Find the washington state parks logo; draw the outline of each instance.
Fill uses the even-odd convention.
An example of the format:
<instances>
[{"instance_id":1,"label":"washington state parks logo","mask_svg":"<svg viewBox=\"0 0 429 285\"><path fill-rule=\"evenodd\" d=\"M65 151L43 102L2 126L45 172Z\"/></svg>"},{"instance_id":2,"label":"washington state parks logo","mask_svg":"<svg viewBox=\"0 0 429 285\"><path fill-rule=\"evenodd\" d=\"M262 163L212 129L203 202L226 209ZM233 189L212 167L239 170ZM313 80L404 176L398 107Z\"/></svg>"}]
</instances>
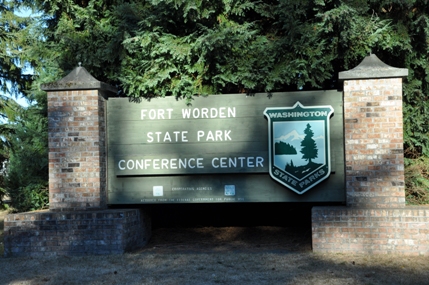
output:
<instances>
[{"instance_id":1,"label":"washington state parks logo","mask_svg":"<svg viewBox=\"0 0 429 285\"><path fill-rule=\"evenodd\" d=\"M264 114L268 120L269 144L269 171L272 178L300 195L304 193L325 179L329 177L331 170L330 160L329 119L332 115L334 111L332 106L316 106L306 107L297 101L293 107L266 108Z\"/></svg>"}]
</instances>

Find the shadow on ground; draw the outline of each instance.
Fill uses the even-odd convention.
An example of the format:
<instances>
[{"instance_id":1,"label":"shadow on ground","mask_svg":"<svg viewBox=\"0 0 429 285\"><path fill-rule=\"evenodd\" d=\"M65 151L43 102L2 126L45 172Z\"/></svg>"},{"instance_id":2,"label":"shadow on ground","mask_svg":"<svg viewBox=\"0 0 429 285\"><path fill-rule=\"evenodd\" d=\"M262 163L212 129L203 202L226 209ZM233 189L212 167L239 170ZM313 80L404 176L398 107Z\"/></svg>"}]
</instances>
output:
<instances>
[{"instance_id":1,"label":"shadow on ground","mask_svg":"<svg viewBox=\"0 0 429 285\"><path fill-rule=\"evenodd\" d=\"M370 256L355 254L315 254L311 252L311 233L308 222L299 227L289 222L289 226L271 225L240 225L240 219L232 220L231 224L223 226L218 225L214 226L188 222L184 223L183 217L192 217L192 212L198 216L198 220L207 221L200 211L194 212L197 208L190 207L181 219L177 214L174 219L182 221L182 225L166 227L166 223L156 221L152 239L146 247L137 251L122 255L43 258L0 258L0 284L170 284L329 284L426 284L429 279L429 257L377 256ZM162 209L166 211L157 218L170 215L177 209ZM255 218L258 214L243 211L241 215ZM279 214L278 210L265 211L267 215ZM292 220L299 221L302 217L294 216ZM226 209L222 214L231 215ZM204 215L214 210L209 209Z\"/></svg>"}]
</instances>

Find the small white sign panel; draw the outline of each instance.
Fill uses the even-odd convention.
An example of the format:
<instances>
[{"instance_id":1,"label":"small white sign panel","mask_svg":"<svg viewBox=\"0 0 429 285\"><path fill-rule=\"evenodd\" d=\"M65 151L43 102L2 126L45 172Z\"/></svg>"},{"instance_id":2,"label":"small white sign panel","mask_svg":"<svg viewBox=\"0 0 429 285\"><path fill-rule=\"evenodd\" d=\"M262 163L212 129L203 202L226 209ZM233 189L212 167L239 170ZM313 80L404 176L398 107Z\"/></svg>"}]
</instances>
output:
<instances>
[{"instance_id":1,"label":"small white sign panel","mask_svg":"<svg viewBox=\"0 0 429 285\"><path fill-rule=\"evenodd\" d=\"M163 196L163 186L153 186L153 196Z\"/></svg>"},{"instance_id":2,"label":"small white sign panel","mask_svg":"<svg viewBox=\"0 0 429 285\"><path fill-rule=\"evenodd\" d=\"M235 185L225 185L225 196L235 196Z\"/></svg>"}]
</instances>

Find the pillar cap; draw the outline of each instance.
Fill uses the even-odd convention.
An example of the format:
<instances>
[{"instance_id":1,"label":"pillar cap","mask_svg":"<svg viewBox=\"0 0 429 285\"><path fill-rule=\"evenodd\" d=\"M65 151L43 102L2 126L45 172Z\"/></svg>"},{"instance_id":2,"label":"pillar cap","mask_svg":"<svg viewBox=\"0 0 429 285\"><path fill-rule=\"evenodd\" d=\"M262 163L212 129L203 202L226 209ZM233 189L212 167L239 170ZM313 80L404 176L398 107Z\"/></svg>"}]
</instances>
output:
<instances>
[{"instance_id":1,"label":"pillar cap","mask_svg":"<svg viewBox=\"0 0 429 285\"><path fill-rule=\"evenodd\" d=\"M339 80L344 81L342 80L365 79L391 78L404 78L408 76L408 68L398 68L392 67L388 65L383 62L374 54L370 54L369 56L365 57L363 61L357 66L351 70L339 72Z\"/></svg>"},{"instance_id":2,"label":"pillar cap","mask_svg":"<svg viewBox=\"0 0 429 285\"><path fill-rule=\"evenodd\" d=\"M41 85L41 89L45 91L57 91L80 90L101 90L106 91L117 94L117 89L109 84L99 81L95 78L83 67L79 65L79 66L72 70L68 75L61 79L57 81Z\"/></svg>"}]
</instances>

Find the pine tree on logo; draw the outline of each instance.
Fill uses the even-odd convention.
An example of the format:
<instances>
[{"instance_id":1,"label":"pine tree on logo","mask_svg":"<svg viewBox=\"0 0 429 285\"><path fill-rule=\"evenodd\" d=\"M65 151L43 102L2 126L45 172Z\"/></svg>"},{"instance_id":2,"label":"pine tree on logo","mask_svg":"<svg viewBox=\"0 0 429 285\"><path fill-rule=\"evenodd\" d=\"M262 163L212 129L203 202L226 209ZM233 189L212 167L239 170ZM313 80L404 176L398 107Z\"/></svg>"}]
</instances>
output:
<instances>
[{"instance_id":1,"label":"pine tree on logo","mask_svg":"<svg viewBox=\"0 0 429 285\"><path fill-rule=\"evenodd\" d=\"M318 151L315 140L313 139L314 133L311 129L311 128L310 124L307 124L306 128L304 131L305 136L303 140L301 142L301 147L302 147L300 152L303 154L302 158L308 161L308 165L309 164L311 163L311 159L319 157L318 156Z\"/></svg>"}]
</instances>

